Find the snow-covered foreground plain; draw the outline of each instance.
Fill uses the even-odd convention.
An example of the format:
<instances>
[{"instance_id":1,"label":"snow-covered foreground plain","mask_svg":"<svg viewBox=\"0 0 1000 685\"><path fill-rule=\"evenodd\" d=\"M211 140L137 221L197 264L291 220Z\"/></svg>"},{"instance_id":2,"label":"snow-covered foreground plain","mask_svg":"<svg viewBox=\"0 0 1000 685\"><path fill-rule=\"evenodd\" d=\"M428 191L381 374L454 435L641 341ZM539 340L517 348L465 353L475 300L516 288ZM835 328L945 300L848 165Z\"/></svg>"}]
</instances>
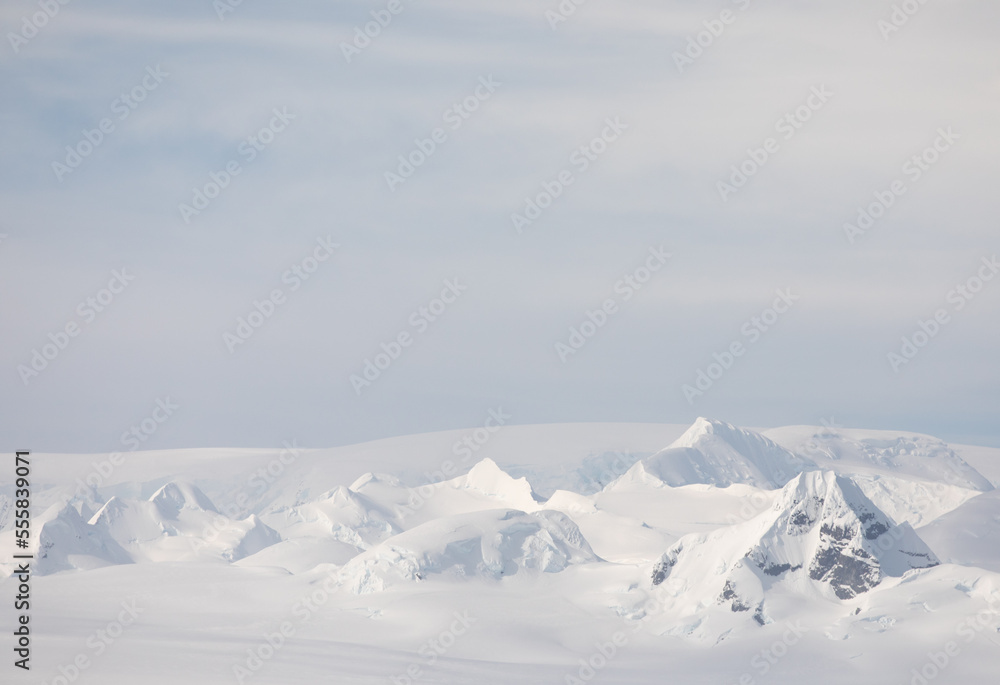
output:
<instances>
[{"instance_id":1,"label":"snow-covered foreground plain","mask_svg":"<svg viewBox=\"0 0 1000 685\"><path fill-rule=\"evenodd\" d=\"M112 460L109 455L33 454L33 532L37 555L32 588L32 669L29 675L5 665L3 683L486 683L869 683L996 683L1000 655L1000 449L949 445L921 434L795 426L758 432L700 418L694 425L588 424L521 426L419 435L325 450L210 449L134 452ZM13 549L12 482L0 474L0 545ZM17 587L10 563L0 567L0 592L7 607ZM0 650L11 655L13 624L5 618Z\"/></svg>"}]
</instances>

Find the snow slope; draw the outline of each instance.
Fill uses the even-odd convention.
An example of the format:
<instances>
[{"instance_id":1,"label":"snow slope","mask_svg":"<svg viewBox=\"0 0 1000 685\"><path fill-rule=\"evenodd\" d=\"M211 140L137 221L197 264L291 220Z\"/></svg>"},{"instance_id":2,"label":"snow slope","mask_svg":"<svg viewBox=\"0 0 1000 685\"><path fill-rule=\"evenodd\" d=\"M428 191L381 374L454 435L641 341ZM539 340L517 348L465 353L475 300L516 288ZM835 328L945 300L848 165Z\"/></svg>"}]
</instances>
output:
<instances>
[{"instance_id":1,"label":"snow slope","mask_svg":"<svg viewBox=\"0 0 1000 685\"><path fill-rule=\"evenodd\" d=\"M662 683L666 673L677 682L910 682L952 640L959 650L934 682L993 683L1000 640L1000 510L994 487L951 446L926 435L795 426L759 432L701 418L691 426L581 425L504 427L466 461L454 451L468 431L421 435L326 450L187 450L131 454L119 468L98 470L102 455L34 455L37 560L32 589L38 653L30 681L15 673L12 682L53 682L82 653L90 660L75 682L115 685L134 682L368 683ZM11 483L0 480L0 545L12 548ZM136 615L109 644L99 637L130 611ZM5 577L0 592L12 593L17 577ZM980 465L1000 451L975 450ZM94 488L79 483L95 472L102 475ZM4 630L0 649L11 649L11 633Z\"/></svg>"},{"instance_id":2,"label":"snow slope","mask_svg":"<svg viewBox=\"0 0 1000 685\"><path fill-rule=\"evenodd\" d=\"M919 530L920 535L936 550L943 560L958 564L965 564L1000 572L1000 491L993 490L969 500L960 506L936 519Z\"/></svg>"},{"instance_id":3,"label":"snow slope","mask_svg":"<svg viewBox=\"0 0 1000 685\"><path fill-rule=\"evenodd\" d=\"M993 490L992 483L962 458L956 450L942 441L931 436L867 430L794 426L769 430L763 433L770 439L815 461L820 467L834 470L840 473L858 474L889 473L901 477L907 477L979 491Z\"/></svg>"},{"instance_id":4,"label":"snow slope","mask_svg":"<svg viewBox=\"0 0 1000 685\"><path fill-rule=\"evenodd\" d=\"M900 577L907 571L939 565L937 559L907 523L897 526L848 479L830 472L815 471L799 475L785 486L771 508L751 520L708 533L685 536L664 553L650 571L653 587L668 582L675 599L667 607L683 617L703 610L707 604L727 606L733 613L748 612L759 625L767 624L766 591L777 582L802 589L807 595L817 593L842 600L851 599L876 587L887 576Z\"/></svg>"},{"instance_id":5,"label":"snow slope","mask_svg":"<svg viewBox=\"0 0 1000 685\"><path fill-rule=\"evenodd\" d=\"M357 595L381 591L401 581L421 581L432 575L441 575L456 579L480 577L496 580L523 572L558 573L571 564L591 563L600 561L573 522L566 515L553 511L542 511L532 514L511 510L489 510L443 517L417 526L352 559L338 574L338 583Z\"/></svg>"},{"instance_id":6,"label":"snow slope","mask_svg":"<svg viewBox=\"0 0 1000 685\"><path fill-rule=\"evenodd\" d=\"M722 486L739 483L766 488L780 487L797 474L815 466L812 462L782 447L760 434L750 430L742 429L720 421L699 418L684 434L666 448L640 462L644 471L669 485L682 485L696 483L706 483Z\"/></svg>"}]
</instances>

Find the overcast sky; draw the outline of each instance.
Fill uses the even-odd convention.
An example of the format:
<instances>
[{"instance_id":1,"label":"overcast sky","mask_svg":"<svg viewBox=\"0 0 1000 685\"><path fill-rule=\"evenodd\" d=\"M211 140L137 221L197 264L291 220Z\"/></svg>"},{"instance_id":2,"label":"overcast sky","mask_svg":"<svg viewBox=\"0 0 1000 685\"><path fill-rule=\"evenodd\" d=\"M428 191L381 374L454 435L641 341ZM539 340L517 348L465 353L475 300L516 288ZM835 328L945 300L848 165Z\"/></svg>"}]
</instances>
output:
<instances>
[{"instance_id":1,"label":"overcast sky","mask_svg":"<svg viewBox=\"0 0 1000 685\"><path fill-rule=\"evenodd\" d=\"M301 2L69 2L48 18L37 2L15 0L0 7L0 140L0 448L98 453L129 448L122 434L146 420L141 447L337 445L402 434L478 426L499 406L516 423L615 421L683 423L702 415L751 426L822 423L926 432L953 441L1000 445L1000 281L989 261L1000 252L997 220L1000 177L1000 5L992 0L934 0L907 17L886 0L833 2L589 0L564 17L556 0ZM858 228L858 208L874 204L878 219Z\"/></svg>"}]
</instances>

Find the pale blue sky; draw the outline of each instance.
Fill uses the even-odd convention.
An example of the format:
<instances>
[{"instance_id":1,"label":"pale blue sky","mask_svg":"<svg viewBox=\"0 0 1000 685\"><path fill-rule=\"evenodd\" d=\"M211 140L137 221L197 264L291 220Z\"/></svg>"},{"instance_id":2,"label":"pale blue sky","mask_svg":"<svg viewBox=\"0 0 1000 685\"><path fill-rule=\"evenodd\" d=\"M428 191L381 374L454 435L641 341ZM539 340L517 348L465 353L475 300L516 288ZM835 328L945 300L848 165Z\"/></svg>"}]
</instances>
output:
<instances>
[{"instance_id":1,"label":"pale blue sky","mask_svg":"<svg viewBox=\"0 0 1000 685\"><path fill-rule=\"evenodd\" d=\"M892 2L669 2L590 0L552 31L545 14L558 2L401 0L402 11L348 64L340 46L389 2L244 2L220 21L210 1L149 4L71 1L15 52L10 38L40 6L19 0L0 8L0 142L0 444L6 449L108 452L166 396L179 406L143 447L333 445L408 433L481 425L498 405L517 423L607 421L683 423L703 414L742 425L837 424L928 432L950 440L1000 445L999 277L988 283L958 311L947 295L1000 250L997 225L1000 63L995 34L1000 8L989 0L929 3L885 40L877 23L891 16ZM842 227L896 179L905 179L908 191L852 246ZM285 297L271 318L231 355L222 337L277 287ZM401 332L414 341L359 397L349 379ZM897 374L886 357L942 307L950 320ZM201 214L185 224L177 207L234 160L241 171ZM595 336L564 363L555 348L610 296L618 306ZM722 201L716 185L771 136L778 149L739 191ZM691 405L682 389L734 342L747 343L745 353ZM510 217L564 170L574 181L519 235ZM445 139L403 184L390 191L384 175L440 126ZM25 385L18 369L70 322L81 332ZM614 286L662 245L673 257L629 300ZM296 291L282 275L328 237L341 246ZM740 329L772 304L780 287L801 297L754 343ZM135 277L91 323L76 309L123 268ZM681 74L674 55L726 9L731 22ZM115 126L75 170L58 178L53 169L105 117ZM425 331L410 318L456 277L467 289ZM902 169L949 125L960 137L916 180ZM629 126L583 169L573 152L600 135L609 116ZM814 86L833 92L787 140L777 120L807 103ZM491 77L498 85L455 130L450 110ZM239 145L272 121L284 127L251 161ZM124 119L117 98L137 87L144 98ZM158 66L163 77L148 91L140 84ZM285 125L274 118L275 107L296 117Z\"/></svg>"}]
</instances>

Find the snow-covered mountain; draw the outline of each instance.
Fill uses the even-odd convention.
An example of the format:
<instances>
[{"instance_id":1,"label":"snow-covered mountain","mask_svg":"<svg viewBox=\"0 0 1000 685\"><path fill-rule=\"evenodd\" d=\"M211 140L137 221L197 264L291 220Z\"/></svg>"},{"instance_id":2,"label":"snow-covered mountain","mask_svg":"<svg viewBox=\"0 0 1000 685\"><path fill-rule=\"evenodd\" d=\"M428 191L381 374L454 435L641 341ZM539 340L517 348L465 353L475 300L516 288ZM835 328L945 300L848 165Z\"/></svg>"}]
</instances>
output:
<instances>
[{"instance_id":1,"label":"snow-covered mountain","mask_svg":"<svg viewBox=\"0 0 1000 685\"><path fill-rule=\"evenodd\" d=\"M144 597L150 622L132 649L153 660L157 641L179 641L236 663L285 620L294 634L274 665L262 664L254 682L315 682L326 654L353 675L343 682L400 682L422 649L457 628L447 653L428 646L434 663L418 662L426 682L566 682L567 674L586 682L579 660L598 673L589 655L621 631L628 646L601 677L614 683L654 682L665 658L679 675L713 673L719 682L738 682L753 656L804 627L785 675L770 672L771 682L793 682L819 659L855 661L884 680L895 675L872 656L890 650L938 650L964 618L1000 608L1000 509L994 488L963 455L983 466L1000 451L947 445L929 436L799 426L759 432L704 418L689 426L507 426L465 466L450 455L462 432L416 436L332 450L254 451L226 450L136 454L96 488L79 489L77 480L96 459L36 454L35 576L41 594L61 600L44 606L46 624L105 610L83 597ZM967 662L952 671L974 683L998 637L999 620L975 625ZM12 545L11 485L0 481L0 544ZM205 682L226 682L233 674L215 675L204 660ZM71 660L74 632L66 629L66 651ZM691 652L692 641L709 650Z\"/></svg>"},{"instance_id":2,"label":"snow-covered mountain","mask_svg":"<svg viewBox=\"0 0 1000 685\"><path fill-rule=\"evenodd\" d=\"M218 561L231 562L253 554L280 541L278 533L264 524L253 514L242 520L232 520L221 514L207 496L196 487L186 483L168 482L145 501L113 496L86 522L71 504L54 505L33 524L38 527L38 552L40 561L35 573L46 574L71 569L85 569L117 564L181 561Z\"/></svg>"},{"instance_id":3,"label":"snow-covered mountain","mask_svg":"<svg viewBox=\"0 0 1000 685\"><path fill-rule=\"evenodd\" d=\"M784 487L770 509L743 523L681 538L652 566L651 583L655 587L670 579L673 589L683 588L683 599L676 604L681 611L692 611L711 598L735 612L753 612L754 619L762 625L765 621L764 603L767 590L778 581L801 587L812 581L821 591L844 601L875 588L886 576L899 577L910 570L934 567L940 562L907 523L897 525L878 509L850 479L828 471L802 473Z\"/></svg>"},{"instance_id":4,"label":"snow-covered mountain","mask_svg":"<svg viewBox=\"0 0 1000 685\"><path fill-rule=\"evenodd\" d=\"M822 428L796 426L769 430L763 433L769 438L808 457L822 467L849 474L883 474L979 491L988 491L994 489L990 481L969 464L956 450L944 442L931 436L907 434L901 435L888 431L856 430L837 428Z\"/></svg>"},{"instance_id":5,"label":"snow-covered mountain","mask_svg":"<svg viewBox=\"0 0 1000 685\"><path fill-rule=\"evenodd\" d=\"M71 505L54 505L32 522L37 531L37 544L36 553L38 560L35 569L38 574L46 574L69 570L86 570L111 565L132 563L131 557L107 531L99 527L89 525Z\"/></svg>"},{"instance_id":6,"label":"snow-covered mountain","mask_svg":"<svg viewBox=\"0 0 1000 685\"><path fill-rule=\"evenodd\" d=\"M920 529L920 534L945 562L972 565L1000 573L1000 490L993 490L971 499L939 517Z\"/></svg>"},{"instance_id":7,"label":"snow-covered mountain","mask_svg":"<svg viewBox=\"0 0 1000 685\"><path fill-rule=\"evenodd\" d=\"M338 575L338 582L357 595L385 590L399 581L421 581L435 575L455 579L478 577L496 580L526 572L558 573L571 564L593 563L600 561L571 519L557 511L541 511L530 514L514 510L495 509L443 517L419 525L352 559Z\"/></svg>"},{"instance_id":8,"label":"snow-covered mountain","mask_svg":"<svg viewBox=\"0 0 1000 685\"><path fill-rule=\"evenodd\" d=\"M738 483L769 489L780 487L801 472L816 467L813 462L782 447L760 434L753 431L736 427L724 422L699 418L686 432L666 448L639 462L633 467L631 478L638 478L645 474L671 486L699 483L713 484L722 487Z\"/></svg>"}]
</instances>

